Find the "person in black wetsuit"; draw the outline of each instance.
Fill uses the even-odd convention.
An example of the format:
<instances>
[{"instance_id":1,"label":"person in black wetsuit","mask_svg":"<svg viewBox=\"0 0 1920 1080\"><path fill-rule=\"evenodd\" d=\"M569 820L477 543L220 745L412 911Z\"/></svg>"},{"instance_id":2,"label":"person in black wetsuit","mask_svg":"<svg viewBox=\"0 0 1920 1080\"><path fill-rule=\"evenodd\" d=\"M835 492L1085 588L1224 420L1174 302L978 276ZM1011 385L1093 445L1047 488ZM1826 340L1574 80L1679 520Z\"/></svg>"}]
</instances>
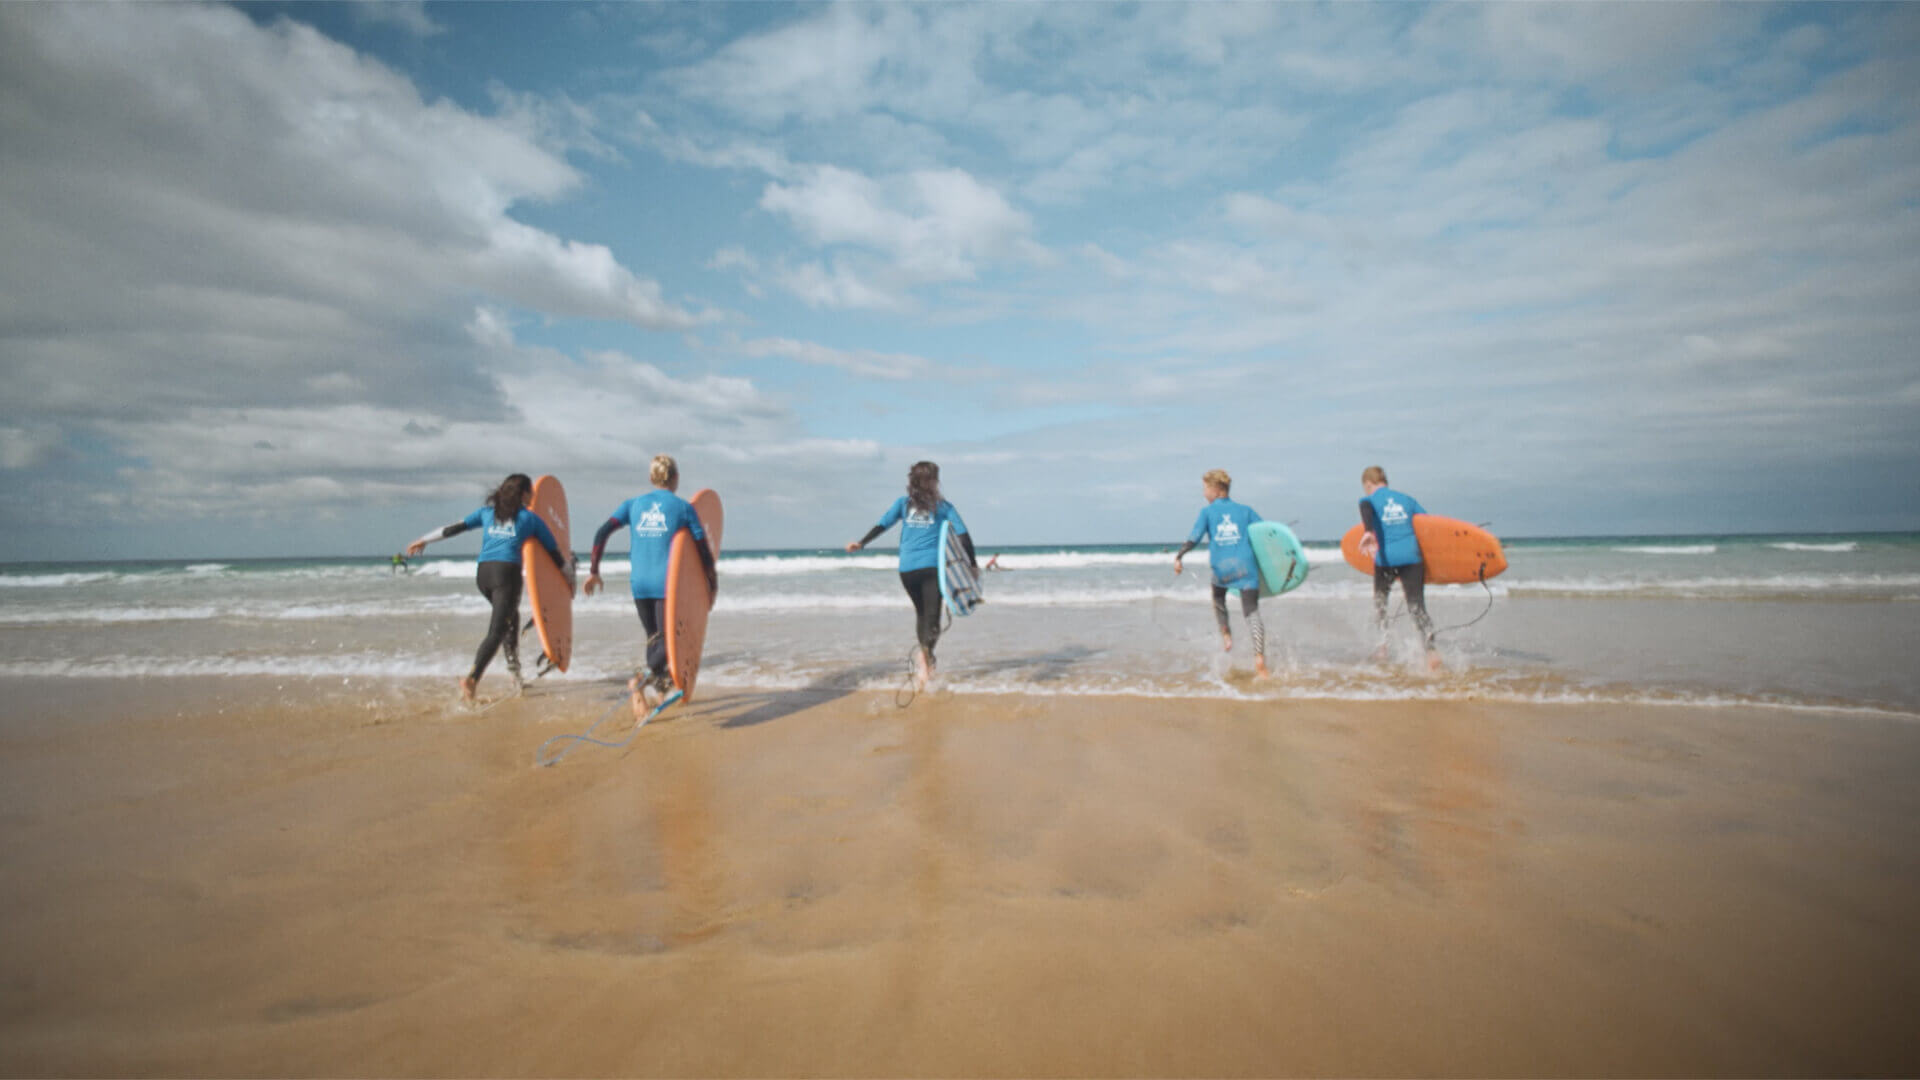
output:
<instances>
[{"instance_id":1,"label":"person in black wetsuit","mask_svg":"<svg viewBox=\"0 0 1920 1080\"><path fill-rule=\"evenodd\" d=\"M488 632L478 650L470 673L460 681L462 700L473 701L477 683L496 652L504 645L509 670L517 686L522 682L517 652L519 629L518 607L523 584L521 546L526 539L536 539L567 577L571 588L573 555L561 552L556 540L543 521L529 509L532 501L532 481L526 474L510 474L489 496L486 504L461 521L439 528L412 542L405 551L410 556L420 556L427 544L477 528L486 530L477 561L476 586L493 606Z\"/></svg>"},{"instance_id":2,"label":"person in black wetsuit","mask_svg":"<svg viewBox=\"0 0 1920 1080\"><path fill-rule=\"evenodd\" d=\"M1428 669L1438 671L1444 664L1436 646L1435 629L1424 602L1425 564L1411 518L1426 511L1412 496L1390 488L1383 467L1369 466L1362 474L1364 496L1359 503L1360 518L1366 529L1359 548L1374 561L1374 609L1381 640L1373 659L1385 660L1389 654L1387 605L1394 580L1400 581L1408 609L1423 636Z\"/></svg>"},{"instance_id":3,"label":"person in black wetsuit","mask_svg":"<svg viewBox=\"0 0 1920 1080\"><path fill-rule=\"evenodd\" d=\"M973 542L958 511L940 496L938 465L922 460L909 469L907 494L896 499L863 538L845 545L848 553L857 552L897 522L902 525L898 565L902 585L912 600L916 615L916 635L919 645L914 657L916 682L923 688L931 678L935 664L933 652L940 633L940 616L943 607L937 572L944 554L938 550L941 523L951 521L970 562L977 573L978 565Z\"/></svg>"},{"instance_id":4,"label":"person in black wetsuit","mask_svg":"<svg viewBox=\"0 0 1920 1080\"><path fill-rule=\"evenodd\" d=\"M709 586L709 605L717 599L718 581L715 557L699 516L688 502L676 496L681 477L675 459L662 453L651 460L649 475L653 490L623 502L598 529L593 541L589 575L584 587L589 596L604 586L599 571L607 542L617 530L629 528L630 591L646 638L644 650L647 673L644 678L637 674L629 684L632 706L637 720L644 720L649 710L667 695L671 685L665 629L669 559L673 538L683 528L690 531Z\"/></svg>"},{"instance_id":5,"label":"person in black wetsuit","mask_svg":"<svg viewBox=\"0 0 1920 1080\"><path fill-rule=\"evenodd\" d=\"M1266 679L1270 674L1265 655L1265 626L1259 610L1260 573L1248 534L1251 525L1262 520L1256 511L1230 498L1231 476L1223 469L1210 470L1202 476L1205 502L1185 543L1175 555L1174 574L1183 573L1183 557L1204 539L1208 541L1213 609L1224 649L1230 652L1233 644L1226 601L1229 589L1239 590L1240 605L1251 632L1256 677Z\"/></svg>"}]
</instances>

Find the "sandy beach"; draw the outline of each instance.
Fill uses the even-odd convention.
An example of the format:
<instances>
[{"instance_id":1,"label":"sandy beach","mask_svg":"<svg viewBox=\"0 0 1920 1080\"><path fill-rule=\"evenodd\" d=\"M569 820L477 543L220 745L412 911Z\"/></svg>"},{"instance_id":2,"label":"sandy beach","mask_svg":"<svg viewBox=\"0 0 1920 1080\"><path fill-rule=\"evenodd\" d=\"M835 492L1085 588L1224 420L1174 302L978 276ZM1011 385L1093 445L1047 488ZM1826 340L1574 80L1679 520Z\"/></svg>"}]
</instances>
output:
<instances>
[{"instance_id":1,"label":"sandy beach","mask_svg":"<svg viewBox=\"0 0 1920 1080\"><path fill-rule=\"evenodd\" d=\"M869 691L715 692L616 750L584 745L550 769L532 763L543 739L590 725L617 697L615 683L554 682L478 715L418 693L367 706L317 684L11 680L0 751L0 1071L10 1075L678 1075L683 1076L1896 1075L1920 1072L1920 949L1920 726L1895 718L1786 710L1390 703L1292 703L932 694L903 709Z\"/></svg>"}]
</instances>

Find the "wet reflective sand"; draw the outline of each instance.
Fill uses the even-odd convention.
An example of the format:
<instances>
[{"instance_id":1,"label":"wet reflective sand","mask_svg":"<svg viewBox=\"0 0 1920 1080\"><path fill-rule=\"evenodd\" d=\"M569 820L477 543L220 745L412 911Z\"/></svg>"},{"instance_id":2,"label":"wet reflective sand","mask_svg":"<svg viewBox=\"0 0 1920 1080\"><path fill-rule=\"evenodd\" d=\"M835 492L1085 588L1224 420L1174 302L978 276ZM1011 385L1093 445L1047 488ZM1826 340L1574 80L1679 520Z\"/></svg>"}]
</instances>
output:
<instances>
[{"instance_id":1,"label":"wet reflective sand","mask_svg":"<svg viewBox=\"0 0 1920 1080\"><path fill-rule=\"evenodd\" d=\"M0 730L0 1070L8 1074L698 1075L1913 1074L1920 1061L1909 1005L1920 988L1920 727L1896 720L1769 710L1168 701L927 695L901 710L883 693L722 691L652 725L622 750L581 746L553 768L534 768L533 751L548 735L584 729L615 700L613 684L556 684L478 715L441 707L354 708L280 684L136 699L137 683L19 684Z\"/></svg>"}]
</instances>

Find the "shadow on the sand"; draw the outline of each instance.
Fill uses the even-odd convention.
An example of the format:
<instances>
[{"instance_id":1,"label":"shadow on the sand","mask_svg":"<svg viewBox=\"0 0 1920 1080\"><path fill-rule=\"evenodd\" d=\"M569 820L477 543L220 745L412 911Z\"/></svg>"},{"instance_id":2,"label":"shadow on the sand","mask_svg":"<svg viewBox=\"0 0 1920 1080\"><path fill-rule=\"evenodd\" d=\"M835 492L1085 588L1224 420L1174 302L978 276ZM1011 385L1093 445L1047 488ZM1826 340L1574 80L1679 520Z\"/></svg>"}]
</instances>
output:
<instances>
[{"instance_id":1,"label":"shadow on the sand","mask_svg":"<svg viewBox=\"0 0 1920 1080\"><path fill-rule=\"evenodd\" d=\"M893 674L904 674L901 663L895 661L864 664L823 674L805 686L797 689L733 695L711 700L716 710L731 708L742 703L749 705L746 710L730 717L718 725L724 729L745 728L784 718L800 711L848 696L858 691L870 680Z\"/></svg>"},{"instance_id":2,"label":"shadow on the sand","mask_svg":"<svg viewBox=\"0 0 1920 1080\"><path fill-rule=\"evenodd\" d=\"M1015 657L969 666L956 673L960 677L981 676L1020 673L1029 681L1036 683L1048 683L1062 680L1080 663L1105 651L1076 644L1037 654Z\"/></svg>"},{"instance_id":3,"label":"shadow on the sand","mask_svg":"<svg viewBox=\"0 0 1920 1080\"><path fill-rule=\"evenodd\" d=\"M798 712L848 696L874 680L905 673L898 661L868 663L823 674L799 689L735 695L706 702L713 711L725 711L745 702L750 707L718 725L725 729L749 727L784 718ZM1075 666L1103 651L1075 645L1051 651L967 666L951 674L962 679L1019 672L1026 680L1039 685L1064 679Z\"/></svg>"}]
</instances>

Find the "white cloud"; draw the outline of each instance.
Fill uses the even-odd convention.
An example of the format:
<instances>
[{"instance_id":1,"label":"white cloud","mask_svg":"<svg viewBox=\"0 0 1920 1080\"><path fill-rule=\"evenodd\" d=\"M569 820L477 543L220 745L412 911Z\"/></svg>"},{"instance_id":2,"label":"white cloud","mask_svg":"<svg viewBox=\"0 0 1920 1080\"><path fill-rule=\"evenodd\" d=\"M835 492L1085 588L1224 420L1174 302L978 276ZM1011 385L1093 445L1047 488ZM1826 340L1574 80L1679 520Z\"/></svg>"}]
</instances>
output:
<instances>
[{"instance_id":1,"label":"white cloud","mask_svg":"<svg viewBox=\"0 0 1920 1080\"><path fill-rule=\"evenodd\" d=\"M896 381L928 376L936 370L931 361L916 355L883 353L870 350L845 350L784 338L743 341L733 348L741 355L751 357L782 357L806 364L840 369L861 377Z\"/></svg>"},{"instance_id":2,"label":"white cloud","mask_svg":"<svg viewBox=\"0 0 1920 1080\"><path fill-rule=\"evenodd\" d=\"M557 237L508 216L517 203L565 198L581 186L577 170L531 137L520 120L490 118L422 97L406 78L295 22L259 26L232 9L183 5L0 7L0 139L10 148L0 169L0 327L13 371L10 406L76 418L244 404L335 400L357 379L366 401L438 405L455 413L498 409L497 391L461 352L461 324L477 297L549 314L617 320L647 329L680 331L716 317L665 300L659 285L620 264L605 245Z\"/></svg>"},{"instance_id":3,"label":"white cloud","mask_svg":"<svg viewBox=\"0 0 1920 1080\"><path fill-rule=\"evenodd\" d=\"M416 37L425 38L445 33L445 27L434 21L427 13L424 0L355 0L350 9L356 21L365 25L381 25L397 27Z\"/></svg>"},{"instance_id":4,"label":"white cloud","mask_svg":"<svg viewBox=\"0 0 1920 1080\"><path fill-rule=\"evenodd\" d=\"M1002 260L1040 260L1046 255L1030 238L1031 218L1014 208L996 191L959 169L924 170L877 179L849 170L824 165L806 170L804 179L794 184L768 183L759 201L762 209L787 219L804 239L821 248L851 248L870 266L864 270L841 258L830 268L813 263L790 270L784 277L786 287L815 304L842 307L902 307L906 292L917 286L974 279L984 266Z\"/></svg>"}]
</instances>

